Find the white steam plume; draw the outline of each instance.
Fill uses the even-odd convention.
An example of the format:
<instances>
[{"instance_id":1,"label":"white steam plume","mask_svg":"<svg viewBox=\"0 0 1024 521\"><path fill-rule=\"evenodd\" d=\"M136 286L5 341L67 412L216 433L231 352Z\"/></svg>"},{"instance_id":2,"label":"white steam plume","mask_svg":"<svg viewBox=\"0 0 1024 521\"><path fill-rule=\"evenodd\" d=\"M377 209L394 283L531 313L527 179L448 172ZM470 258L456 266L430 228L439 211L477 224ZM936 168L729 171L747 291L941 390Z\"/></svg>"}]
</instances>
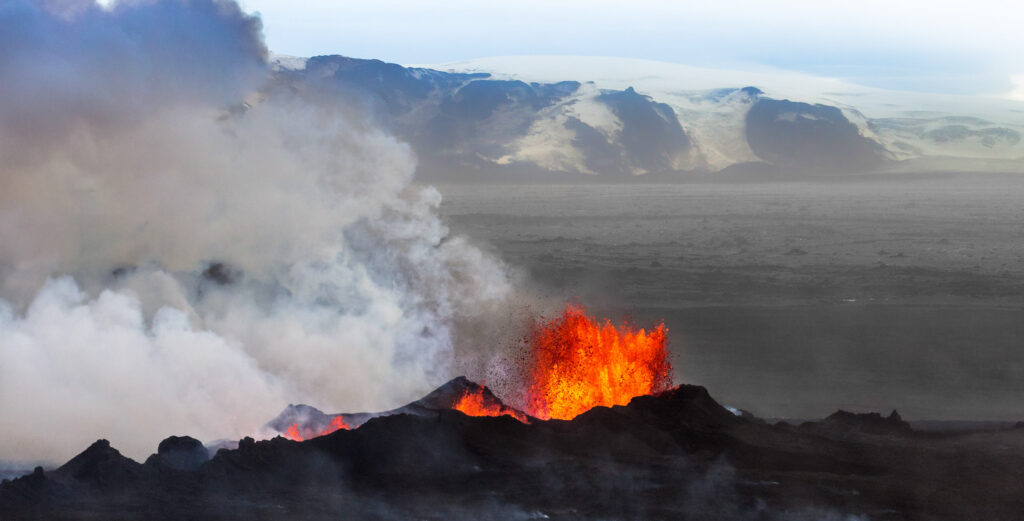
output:
<instances>
[{"instance_id":1,"label":"white steam plume","mask_svg":"<svg viewBox=\"0 0 1024 521\"><path fill-rule=\"evenodd\" d=\"M260 90L268 76L258 20L241 12L236 4L217 0L161 0L120 3L106 9L89 2L11 0L0 4L0 252L0 448L0 459L64 459L102 436L133 457L144 457L167 434L187 434L206 439L251 434L289 402L303 401L334 410L374 409L398 405L448 378L460 328L500 309L512 291L504 265L460 238L451 237L435 213L441 195L434 189L411 186L415 162L408 147L373 127L344 106Z\"/></svg>"}]
</instances>

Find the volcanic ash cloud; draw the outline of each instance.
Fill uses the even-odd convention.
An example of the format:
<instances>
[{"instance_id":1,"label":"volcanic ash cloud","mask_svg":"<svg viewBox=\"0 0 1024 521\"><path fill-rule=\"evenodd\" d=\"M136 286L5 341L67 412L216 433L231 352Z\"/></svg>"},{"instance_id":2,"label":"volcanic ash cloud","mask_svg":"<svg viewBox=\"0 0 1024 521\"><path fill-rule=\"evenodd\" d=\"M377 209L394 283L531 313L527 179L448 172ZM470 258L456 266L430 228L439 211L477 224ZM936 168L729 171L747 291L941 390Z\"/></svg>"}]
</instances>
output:
<instances>
[{"instance_id":1,"label":"volcanic ash cloud","mask_svg":"<svg viewBox=\"0 0 1024 521\"><path fill-rule=\"evenodd\" d=\"M130 2L104 9L92 3L13 0L0 5L0 263L0 459L63 459L98 437L107 438L132 457L143 457L167 434L187 434L206 439L251 434L289 402L303 401L341 410L385 408L414 397L449 376L458 331L500 308L512 291L504 265L459 237L451 237L436 215L440 193L410 184L416 163L408 147L370 125L346 107L317 101L327 97L270 94L259 21L231 3L209 0Z\"/></svg>"}]
</instances>

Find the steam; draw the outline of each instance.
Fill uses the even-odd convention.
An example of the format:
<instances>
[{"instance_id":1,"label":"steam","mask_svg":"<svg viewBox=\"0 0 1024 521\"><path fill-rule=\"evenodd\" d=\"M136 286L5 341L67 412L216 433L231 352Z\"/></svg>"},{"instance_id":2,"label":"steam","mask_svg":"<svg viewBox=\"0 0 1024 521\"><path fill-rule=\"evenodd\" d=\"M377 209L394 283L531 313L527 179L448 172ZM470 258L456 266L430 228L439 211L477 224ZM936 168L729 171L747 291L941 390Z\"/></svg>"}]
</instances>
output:
<instances>
[{"instance_id":1,"label":"steam","mask_svg":"<svg viewBox=\"0 0 1024 521\"><path fill-rule=\"evenodd\" d=\"M411 184L416 162L408 147L370 125L353 110L318 96L285 94L269 87L259 20L244 13L233 3L215 0L161 0L119 3L107 9L90 2L14 0L0 4L0 381L0 458L60 460L101 436L134 458L145 456L168 434L189 434L206 440L251 434L289 402L306 402L334 410L379 409L413 398L449 375L461 331L500 309L512 291L504 265L448 231L435 214L441 194Z\"/></svg>"}]
</instances>

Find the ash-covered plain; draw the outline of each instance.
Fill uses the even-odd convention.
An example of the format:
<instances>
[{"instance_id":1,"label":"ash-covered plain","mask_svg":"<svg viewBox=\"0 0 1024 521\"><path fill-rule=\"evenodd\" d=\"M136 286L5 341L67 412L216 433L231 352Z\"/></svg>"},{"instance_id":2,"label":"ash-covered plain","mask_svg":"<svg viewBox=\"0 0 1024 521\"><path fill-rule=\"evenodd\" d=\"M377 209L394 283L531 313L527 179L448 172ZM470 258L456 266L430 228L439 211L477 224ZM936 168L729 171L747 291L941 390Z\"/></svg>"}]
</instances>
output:
<instances>
[{"instance_id":1,"label":"ash-covered plain","mask_svg":"<svg viewBox=\"0 0 1024 521\"><path fill-rule=\"evenodd\" d=\"M966 175L922 178L861 176L832 182L803 183L564 186L441 186L445 198L440 210L453 230L491 245L510 264L525 267L538 286L551 293L580 298L596 312L609 317L629 316L641 324L664 318L675 359L676 381L704 385L724 403L750 410L763 417L820 418L840 407L860 411L898 409L911 420L997 420L1011 423L1024 418L1024 354L1019 349L1024 333L1024 226L1019 202L1024 194L1024 182L1011 176Z\"/></svg>"}]
</instances>

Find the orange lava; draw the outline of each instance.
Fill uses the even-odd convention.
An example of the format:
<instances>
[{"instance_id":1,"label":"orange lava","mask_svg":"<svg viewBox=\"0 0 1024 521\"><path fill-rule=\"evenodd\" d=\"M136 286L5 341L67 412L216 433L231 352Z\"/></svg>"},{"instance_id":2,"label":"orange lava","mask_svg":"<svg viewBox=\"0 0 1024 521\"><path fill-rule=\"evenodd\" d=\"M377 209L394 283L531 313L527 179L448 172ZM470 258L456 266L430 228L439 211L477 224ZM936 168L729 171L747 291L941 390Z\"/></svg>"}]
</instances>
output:
<instances>
[{"instance_id":1,"label":"orange lava","mask_svg":"<svg viewBox=\"0 0 1024 521\"><path fill-rule=\"evenodd\" d=\"M332 433L338 430L350 430L351 428L343 419L341 415L335 416L327 427L311 438L321 436ZM294 422L283 435L286 438L295 441L304 441L297 422Z\"/></svg>"},{"instance_id":2,"label":"orange lava","mask_svg":"<svg viewBox=\"0 0 1024 521\"><path fill-rule=\"evenodd\" d=\"M535 417L546 419L571 419L596 406L626 405L633 397L652 394L668 389L672 383L672 367L667 355L666 342L667 329L662 322L649 333L644 329L638 330L627 324L617 327L607 320L601 321L588 315L581 305L568 304L560 317L536 326L531 339L531 362L526 412Z\"/></svg>"},{"instance_id":3,"label":"orange lava","mask_svg":"<svg viewBox=\"0 0 1024 521\"><path fill-rule=\"evenodd\" d=\"M529 423L528 418L521 413L511 408L498 403L488 402L484 395L483 388L476 391L466 391L452 408L470 416L485 416L494 417L506 415L510 416L524 423Z\"/></svg>"},{"instance_id":4,"label":"orange lava","mask_svg":"<svg viewBox=\"0 0 1024 521\"><path fill-rule=\"evenodd\" d=\"M303 437L301 436L297 422L294 422L288 429L284 434L284 437L294 441L303 441Z\"/></svg>"}]
</instances>

